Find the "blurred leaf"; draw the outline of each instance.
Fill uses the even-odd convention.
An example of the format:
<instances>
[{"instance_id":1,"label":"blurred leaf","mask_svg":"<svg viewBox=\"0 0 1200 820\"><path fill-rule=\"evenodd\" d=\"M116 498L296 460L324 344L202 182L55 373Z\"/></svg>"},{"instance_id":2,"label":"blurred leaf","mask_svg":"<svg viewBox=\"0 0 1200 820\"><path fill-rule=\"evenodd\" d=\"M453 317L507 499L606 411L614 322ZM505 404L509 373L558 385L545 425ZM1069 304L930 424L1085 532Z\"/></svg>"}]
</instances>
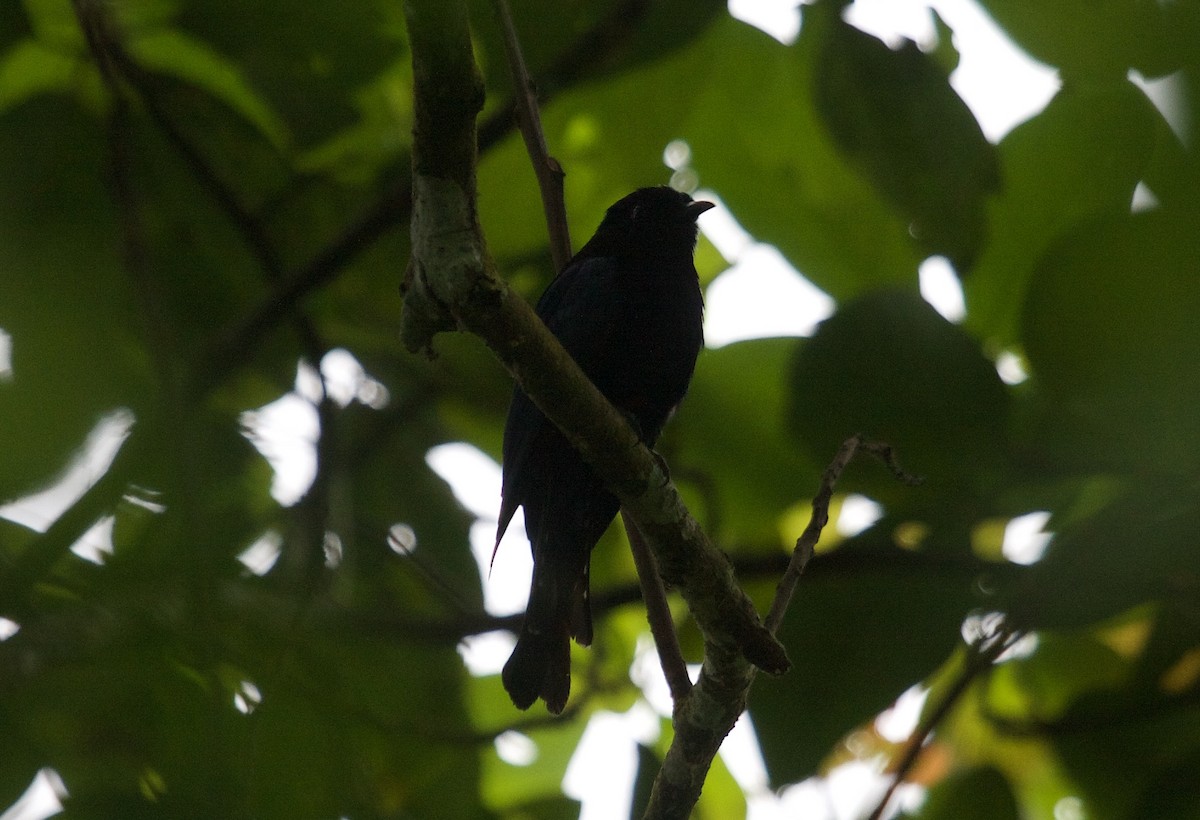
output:
<instances>
[{"instance_id":1,"label":"blurred leaf","mask_svg":"<svg viewBox=\"0 0 1200 820\"><path fill-rule=\"evenodd\" d=\"M960 579L953 583L930 574L913 574L900 583L889 571L864 569L852 574L805 577L779 634L792 659L802 659L782 678L759 677L751 691L749 706L773 787L798 782L814 774L842 737L889 706L905 689L927 677L960 641L959 626L975 599L970 580ZM847 658L861 659L861 663L846 663Z\"/></svg>"},{"instance_id":2,"label":"blurred leaf","mask_svg":"<svg viewBox=\"0 0 1200 820\"><path fill-rule=\"evenodd\" d=\"M286 126L268 105L244 79L233 64L198 41L178 31L160 30L133 37L128 44L130 54L146 69L169 74L203 89L235 110L258 128L277 149L283 150L289 141Z\"/></svg>"},{"instance_id":3,"label":"blurred leaf","mask_svg":"<svg viewBox=\"0 0 1200 820\"><path fill-rule=\"evenodd\" d=\"M1139 711L1135 705L1125 703L1098 721L1065 723L1062 727L1051 726L1046 734L1070 778L1074 781L1077 795L1085 808L1091 807L1104 816L1140 818L1190 818L1196 816L1196 804L1187 799L1197 793L1195 778L1187 778L1186 772L1193 772L1200 753L1196 738L1200 728L1200 711L1193 705L1178 709ZM1110 754L1113 749L1125 750L1123 762Z\"/></svg>"},{"instance_id":4,"label":"blurred leaf","mask_svg":"<svg viewBox=\"0 0 1200 820\"><path fill-rule=\"evenodd\" d=\"M812 23L821 25L825 35L817 65L815 98L818 110L840 150L852 160L911 224L910 230L927 253L945 255L962 275L971 269L985 238L985 201L1001 186L995 148L987 141L970 110L949 85L947 73L909 40L897 50L843 22L829 5L811 6Z\"/></svg>"},{"instance_id":5,"label":"blurred leaf","mask_svg":"<svg viewBox=\"0 0 1200 820\"><path fill-rule=\"evenodd\" d=\"M720 0L670 0L648 4L623 0L576 0L566 3L513 3L510 9L528 70L541 94L554 95L580 79L582 73L592 82L658 59L689 43L716 18L725 16L726 4ZM501 35L490 2L472 0L470 4L474 35L479 43L479 59L490 93L498 99L508 99L512 85ZM539 37L536 32L555 32L553 37ZM620 43L617 49L607 50L610 42ZM621 39L622 28L631 36Z\"/></svg>"},{"instance_id":6,"label":"blurred leaf","mask_svg":"<svg viewBox=\"0 0 1200 820\"><path fill-rule=\"evenodd\" d=\"M38 488L66 465L67 459L102 415L124 405L139 411L148 391L146 351L142 347L134 292L120 262L118 221L98 169L108 160L99 126L63 98L39 98L0 118L0 269L0 327L12 336L12 379L0 384L0 499L6 500Z\"/></svg>"},{"instance_id":7,"label":"blurred leaf","mask_svg":"<svg viewBox=\"0 0 1200 820\"><path fill-rule=\"evenodd\" d=\"M32 97L49 92L65 91L73 85L75 71L79 68L75 60L49 48L30 37L15 44L0 56L0 114Z\"/></svg>"},{"instance_id":8,"label":"blurred leaf","mask_svg":"<svg viewBox=\"0 0 1200 820\"><path fill-rule=\"evenodd\" d=\"M1200 816L1200 785L1194 775L1200 766L1200 749L1195 749L1166 768L1147 785L1131 815L1146 820L1197 820Z\"/></svg>"},{"instance_id":9,"label":"blurred leaf","mask_svg":"<svg viewBox=\"0 0 1200 820\"><path fill-rule=\"evenodd\" d=\"M713 55L689 69L685 87L693 87L696 104L676 134L689 142L701 183L716 190L754 239L774 244L810 280L836 298L844 298L881 283L914 283L919 255L903 221L835 149L820 118L813 97L824 41L817 26L803 25L799 40L789 48L742 24L730 23ZM738 157L733 164L721 158ZM803 8L806 19L812 7Z\"/></svg>"},{"instance_id":10,"label":"blurred leaf","mask_svg":"<svg viewBox=\"0 0 1200 820\"><path fill-rule=\"evenodd\" d=\"M1164 49L1171 42L1165 14L1159 4L1128 0L1107 0L1102 3L1074 0L1052 3L1041 3L1036 0L982 0L981 4L1012 37L1036 59L1059 67L1068 80L1084 77L1123 78L1130 67L1152 75L1168 73L1175 68Z\"/></svg>"},{"instance_id":11,"label":"blurred leaf","mask_svg":"<svg viewBox=\"0 0 1200 820\"><path fill-rule=\"evenodd\" d=\"M1091 221L1056 241L1039 263L1023 316L1024 345L1043 399L1038 405L1036 441L1044 459L1097 468L1122 466L1167 473L1191 473L1200 459L1200 424L1192 414L1179 412L1200 392L1200 331L1193 320L1200 312L1200 283L1194 266L1200 255L1200 214L1161 210L1129 216Z\"/></svg>"},{"instance_id":12,"label":"blurred leaf","mask_svg":"<svg viewBox=\"0 0 1200 820\"><path fill-rule=\"evenodd\" d=\"M787 368L798 341L791 339L763 339L738 343L702 352L688 397L668 428L662 448L670 461L677 481L695 487L701 501L694 511L706 521L710 532L728 543L777 543L779 514L791 504L808 496L816 485L818 472L786 429ZM678 458L671 457L675 446L681 451Z\"/></svg>"},{"instance_id":13,"label":"blurred leaf","mask_svg":"<svg viewBox=\"0 0 1200 820\"><path fill-rule=\"evenodd\" d=\"M997 345L1010 345L1016 340L1018 316L1035 266L1048 246L1064 231L1095 216L1128 214L1134 190L1146 167L1153 145L1157 113L1141 91L1125 80L1064 87L1041 114L1012 130L999 145L1004 189L991 206L991 238L971 276L964 282L968 308L967 325Z\"/></svg>"},{"instance_id":14,"label":"blurred leaf","mask_svg":"<svg viewBox=\"0 0 1200 820\"><path fill-rule=\"evenodd\" d=\"M322 140L356 120L350 94L365 84L401 54L403 35L399 8L382 0L357 0L339 4L311 3L302 16L284 0L266 0L249 4L230 0L210 0L202 4L184 4L177 24L229 60L237 63L249 84L283 116L300 146L308 146ZM218 82L210 71L206 82Z\"/></svg>"},{"instance_id":15,"label":"blurred leaf","mask_svg":"<svg viewBox=\"0 0 1200 820\"><path fill-rule=\"evenodd\" d=\"M813 458L829 460L844 440L857 433L891 444L905 470L928 480L918 489L899 484L886 470L857 468L854 475L867 477L868 494L884 502L903 499L905 507L930 504L943 508L939 515L952 516L945 508L948 496L969 499L990 487L1005 459L1008 396L992 364L982 356L977 341L941 317L915 293L884 290L871 293L844 305L833 317L822 323L814 337L800 348L792 371L791 425Z\"/></svg>"},{"instance_id":16,"label":"blurred leaf","mask_svg":"<svg viewBox=\"0 0 1200 820\"><path fill-rule=\"evenodd\" d=\"M934 786L929 792L923 805L914 813L904 813L899 817L926 820L954 820L968 816L974 820L1018 820L1021 815L1010 785L1001 773L992 768L975 768L954 774Z\"/></svg>"},{"instance_id":17,"label":"blurred leaf","mask_svg":"<svg viewBox=\"0 0 1200 820\"><path fill-rule=\"evenodd\" d=\"M83 37L78 25L74 8L69 0L24 0L23 4L29 25L39 40L51 46L81 52L85 47Z\"/></svg>"},{"instance_id":18,"label":"blurred leaf","mask_svg":"<svg viewBox=\"0 0 1200 820\"><path fill-rule=\"evenodd\" d=\"M662 163L663 150L671 140L682 139L691 147L690 168L699 175L699 184L715 190L756 240L773 243L813 282L838 298L881 283L915 282L918 255L905 223L833 149L810 99L819 42L805 35L791 48L730 17L715 20L691 45L661 60L555 98L541 113L550 150L569 171L565 184L568 210L577 248L595 228L607 206L636 187L666 181L669 171ZM513 201L536 201L536 185L519 138L514 134L483 157L480 166L480 212L492 252L500 259L528 260L546 244L543 216L538 209L512 208ZM637 129L623 128L631 110L637 112Z\"/></svg>"},{"instance_id":19,"label":"blurred leaf","mask_svg":"<svg viewBox=\"0 0 1200 820\"><path fill-rule=\"evenodd\" d=\"M1077 699L1091 692L1099 690L1114 690L1124 682L1130 672L1128 663L1109 647L1090 635L1063 636L1052 633L1039 633L1037 645L1032 655L1007 662L993 671L987 686L988 700L998 715L1015 721L1052 722L1064 715Z\"/></svg>"},{"instance_id":20,"label":"blurred leaf","mask_svg":"<svg viewBox=\"0 0 1200 820\"><path fill-rule=\"evenodd\" d=\"M1063 528L1055 536L1041 561L1032 567L1026 583L1010 591L1019 596L1009 606L1021 622L1037 626L1078 627L1106 618L1150 600L1188 600L1195 594L1200 573L1200 559L1194 547L1194 534L1200 526L1200 513L1190 487L1158 481L1131 486L1095 514Z\"/></svg>"}]
</instances>

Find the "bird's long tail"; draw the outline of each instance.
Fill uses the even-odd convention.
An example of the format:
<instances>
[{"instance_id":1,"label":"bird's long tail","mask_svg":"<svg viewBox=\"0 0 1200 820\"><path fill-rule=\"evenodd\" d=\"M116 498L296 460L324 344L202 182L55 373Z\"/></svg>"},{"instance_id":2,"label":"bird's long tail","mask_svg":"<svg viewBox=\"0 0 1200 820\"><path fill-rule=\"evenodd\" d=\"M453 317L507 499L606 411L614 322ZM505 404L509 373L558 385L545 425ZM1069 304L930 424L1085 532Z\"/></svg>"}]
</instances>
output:
<instances>
[{"instance_id":1,"label":"bird's long tail","mask_svg":"<svg viewBox=\"0 0 1200 820\"><path fill-rule=\"evenodd\" d=\"M502 681L514 704L522 710L527 709L540 697L552 714L560 714L566 705L570 690L570 638L574 637L583 646L591 643L592 629L588 591L588 573L586 563L581 571L544 560L535 560L529 603L517 644L502 672Z\"/></svg>"}]
</instances>

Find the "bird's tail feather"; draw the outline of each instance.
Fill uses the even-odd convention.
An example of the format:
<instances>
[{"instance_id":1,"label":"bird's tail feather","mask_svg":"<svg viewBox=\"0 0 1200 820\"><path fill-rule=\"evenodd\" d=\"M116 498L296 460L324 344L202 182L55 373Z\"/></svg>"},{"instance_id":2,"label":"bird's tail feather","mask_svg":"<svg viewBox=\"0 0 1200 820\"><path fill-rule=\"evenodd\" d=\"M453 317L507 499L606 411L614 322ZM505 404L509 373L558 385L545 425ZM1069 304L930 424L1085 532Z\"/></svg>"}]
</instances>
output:
<instances>
[{"instance_id":1,"label":"bird's tail feather","mask_svg":"<svg viewBox=\"0 0 1200 820\"><path fill-rule=\"evenodd\" d=\"M544 561L535 562L529 603L517 644L502 672L502 681L515 705L521 709L528 709L540 696L551 713L558 714L564 709L570 692L570 640L572 636L582 645L591 644L592 630L586 565L582 573Z\"/></svg>"}]
</instances>

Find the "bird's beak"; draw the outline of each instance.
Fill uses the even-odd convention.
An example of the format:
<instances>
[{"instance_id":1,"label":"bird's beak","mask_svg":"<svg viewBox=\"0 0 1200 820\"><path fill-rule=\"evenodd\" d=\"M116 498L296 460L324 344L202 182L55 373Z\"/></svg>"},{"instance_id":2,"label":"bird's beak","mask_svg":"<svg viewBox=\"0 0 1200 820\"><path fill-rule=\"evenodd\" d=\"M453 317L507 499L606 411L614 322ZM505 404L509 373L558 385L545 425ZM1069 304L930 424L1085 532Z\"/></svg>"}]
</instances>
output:
<instances>
[{"instance_id":1,"label":"bird's beak","mask_svg":"<svg viewBox=\"0 0 1200 820\"><path fill-rule=\"evenodd\" d=\"M693 220L697 219L701 214L715 207L715 203L699 200L689 203L686 207L686 211Z\"/></svg>"}]
</instances>

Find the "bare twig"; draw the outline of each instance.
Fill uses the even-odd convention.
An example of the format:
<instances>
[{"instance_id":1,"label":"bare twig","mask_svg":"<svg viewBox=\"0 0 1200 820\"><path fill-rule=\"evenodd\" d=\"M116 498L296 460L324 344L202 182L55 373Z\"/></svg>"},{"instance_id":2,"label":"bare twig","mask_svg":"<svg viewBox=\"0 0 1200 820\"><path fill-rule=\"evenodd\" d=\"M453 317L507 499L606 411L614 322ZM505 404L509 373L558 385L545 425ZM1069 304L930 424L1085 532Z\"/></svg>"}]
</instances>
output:
<instances>
[{"instance_id":1,"label":"bare twig","mask_svg":"<svg viewBox=\"0 0 1200 820\"><path fill-rule=\"evenodd\" d=\"M926 714L920 724L906 742L901 756L895 764L893 778L885 793L869 816L867 820L880 820L896 790L912 771L930 735L946 716L976 678L991 667L1021 636L1020 632L1002 624L994 633L982 637L969 644L962 668L933 709Z\"/></svg>"},{"instance_id":2,"label":"bare twig","mask_svg":"<svg viewBox=\"0 0 1200 820\"><path fill-rule=\"evenodd\" d=\"M809 522L796 543L791 560L777 587L777 591L769 613L764 623L769 631L777 632L793 596L800 577L813 555L821 534L828 521L829 506L834 488L842 472L852 459L862 443L861 436L855 435L843 443L834 458L823 472L818 490L811 504L813 511Z\"/></svg>"},{"instance_id":3,"label":"bare twig","mask_svg":"<svg viewBox=\"0 0 1200 820\"><path fill-rule=\"evenodd\" d=\"M896 479L910 486L917 486L923 483L923 478L909 473L900 466L897 459L893 447L883 442L864 440L860 437L859 449L876 457L886 465Z\"/></svg>"},{"instance_id":4,"label":"bare twig","mask_svg":"<svg viewBox=\"0 0 1200 820\"><path fill-rule=\"evenodd\" d=\"M797 540L791 560L777 587L776 595L764 624L773 633L777 632L793 596L798 582L814 552L824 527L828 524L828 512L834 489L843 471L859 451L866 452L880 458L898 479L908 484L918 484L922 480L908 474L899 466L891 446L880 442L867 441L860 435L855 435L843 442L836 455L823 472L818 490L812 501L813 512L808 525Z\"/></svg>"},{"instance_id":5,"label":"bare twig","mask_svg":"<svg viewBox=\"0 0 1200 820\"><path fill-rule=\"evenodd\" d=\"M633 520L622 510L622 517L629 540L647 613L647 618L673 702L678 704L690 694L692 685L682 653L666 596L666 591L653 555Z\"/></svg>"},{"instance_id":6,"label":"bare twig","mask_svg":"<svg viewBox=\"0 0 1200 820\"><path fill-rule=\"evenodd\" d=\"M518 123L539 184L549 233L551 254L556 274L564 268L572 255L563 191L564 170L549 153L542 128L536 94L524 60L515 26L506 0L493 0L495 15L502 32L511 75L513 80Z\"/></svg>"}]
</instances>

